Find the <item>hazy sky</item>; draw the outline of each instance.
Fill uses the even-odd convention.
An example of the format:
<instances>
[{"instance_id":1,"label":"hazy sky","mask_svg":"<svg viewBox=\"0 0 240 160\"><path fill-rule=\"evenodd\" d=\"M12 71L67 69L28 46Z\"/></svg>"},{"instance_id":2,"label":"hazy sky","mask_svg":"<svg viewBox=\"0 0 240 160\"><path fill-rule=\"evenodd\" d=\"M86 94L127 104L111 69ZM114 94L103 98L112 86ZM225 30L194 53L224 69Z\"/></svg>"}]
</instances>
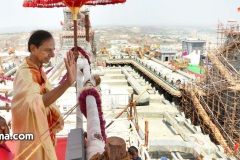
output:
<instances>
[{"instance_id":1,"label":"hazy sky","mask_svg":"<svg viewBox=\"0 0 240 160\"><path fill-rule=\"evenodd\" d=\"M127 0L127 2L123 4L100 6L95 6L91 7L90 19L92 26L105 25L130 25L134 26L143 25L191 25L217 25L218 21L219 20L224 23L231 19L240 21L240 12L237 12L237 8L240 7L240 1L236 0ZM7 28L16 30L25 27L33 26L35 28L44 28L49 27L60 28L60 23L63 19L63 13L62 8L52 8L48 9L38 8L26 8L22 7L23 0L2 0L0 7L0 28Z\"/></svg>"}]
</instances>

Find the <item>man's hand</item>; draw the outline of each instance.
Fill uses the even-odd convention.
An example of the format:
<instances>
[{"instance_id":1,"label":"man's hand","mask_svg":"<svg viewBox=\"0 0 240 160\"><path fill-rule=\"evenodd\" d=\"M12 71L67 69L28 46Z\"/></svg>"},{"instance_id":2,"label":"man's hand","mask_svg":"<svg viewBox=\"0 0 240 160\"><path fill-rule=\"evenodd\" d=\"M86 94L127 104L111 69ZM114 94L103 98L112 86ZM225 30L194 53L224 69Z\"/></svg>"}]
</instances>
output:
<instances>
[{"instance_id":1,"label":"man's hand","mask_svg":"<svg viewBox=\"0 0 240 160\"><path fill-rule=\"evenodd\" d=\"M4 118L0 116L0 134L9 134L9 129L6 122ZM4 143L4 141L0 139L0 144Z\"/></svg>"},{"instance_id":2,"label":"man's hand","mask_svg":"<svg viewBox=\"0 0 240 160\"><path fill-rule=\"evenodd\" d=\"M76 81L77 73L77 64L76 64L74 55L72 51L68 51L70 52L67 52L67 58L64 58L65 65L67 70L67 77L66 81L67 81L69 85L71 85Z\"/></svg>"},{"instance_id":3,"label":"man's hand","mask_svg":"<svg viewBox=\"0 0 240 160\"><path fill-rule=\"evenodd\" d=\"M64 60L67 71L67 79L61 84L57 87L50 91L46 93L42 96L43 102L45 107L47 107L54 103L72 84L76 81L77 73L77 65L74 59L74 56L72 51L68 51L70 52L67 52L67 56Z\"/></svg>"}]
</instances>

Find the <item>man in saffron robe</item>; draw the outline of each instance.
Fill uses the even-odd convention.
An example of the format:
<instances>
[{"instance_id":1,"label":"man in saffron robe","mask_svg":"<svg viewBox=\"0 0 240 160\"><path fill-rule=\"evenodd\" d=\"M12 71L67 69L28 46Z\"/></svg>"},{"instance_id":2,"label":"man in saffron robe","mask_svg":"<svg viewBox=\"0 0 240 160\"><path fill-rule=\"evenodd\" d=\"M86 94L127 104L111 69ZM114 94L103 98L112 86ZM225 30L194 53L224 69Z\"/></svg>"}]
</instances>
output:
<instances>
[{"instance_id":1,"label":"man in saffron robe","mask_svg":"<svg viewBox=\"0 0 240 160\"><path fill-rule=\"evenodd\" d=\"M45 63L49 63L50 59L54 56L55 42L51 33L43 30L37 30L31 34L28 43L28 51L30 52L30 56L25 58L18 70L15 76L13 87L12 112L12 123L13 133L23 134L24 133L33 133L34 139L32 140L15 140L15 158L21 160L27 159L28 158L32 160L58 160L55 151L55 134L63 128L63 120L58 108L55 104L55 102L76 80L76 64L73 53L70 50L67 54L67 58L64 59L67 72L67 77L65 81L53 90L45 74L42 69L42 65Z\"/></svg>"}]
</instances>

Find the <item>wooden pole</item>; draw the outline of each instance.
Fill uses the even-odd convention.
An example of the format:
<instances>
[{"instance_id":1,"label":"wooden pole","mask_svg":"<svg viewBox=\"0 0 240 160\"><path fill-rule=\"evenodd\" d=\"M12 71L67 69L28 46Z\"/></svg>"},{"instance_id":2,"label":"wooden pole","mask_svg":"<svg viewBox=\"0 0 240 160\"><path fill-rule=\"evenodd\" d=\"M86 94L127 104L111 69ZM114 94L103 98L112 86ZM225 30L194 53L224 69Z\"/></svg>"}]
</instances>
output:
<instances>
[{"instance_id":1,"label":"wooden pole","mask_svg":"<svg viewBox=\"0 0 240 160\"><path fill-rule=\"evenodd\" d=\"M78 17L77 17L80 7L69 7L72 13L73 18L74 30L74 53L75 59L76 61L78 57L78 53L77 46L78 48L77 39L78 37L77 32L78 28L77 21Z\"/></svg>"},{"instance_id":2,"label":"wooden pole","mask_svg":"<svg viewBox=\"0 0 240 160\"><path fill-rule=\"evenodd\" d=\"M125 112L130 105L128 105L114 118L116 119L121 116L123 112ZM107 128L115 121L111 121L106 127Z\"/></svg>"},{"instance_id":3,"label":"wooden pole","mask_svg":"<svg viewBox=\"0 0 240 160\"><path fill-rule=\"evenodd\" d=\"M144 146L148 147L148 141L149 131L148 124L148 120L146 120L145 123L145 142Z\"/></svg>"},{"instance_id":4,"label":"wooden pole","mask_svg":"<svg viewBox=\"0 0 240 160\"><path fill-rule=\"evenodd\" d=\"M86 41L89 42L90 42L89 30L90 26L89 17L89 13L87 10L85 13L85 27L86 37Z\"/></svg>"},{"instance_id":5,"label":"wooden pole","mask_svg":"<svg viewBox=\"0 0 240 160\"><path fill-rule=\"evenodd\" d=\"M134 101L126 106L115 118L116 119L122 115L122 113L126 111L130 105L134 105L135 102L146 92L149 87L148 85L143 92L139 95L137 97ZM115 121L111 121L106 127L107 128Z\"/></svg>"},{"instance_id":6,"label":"wooden pole","mask_svg":"<svg viewBox=\"0 0 240 160\"><path fill-rule=\"evenodd\" d=\"M130 109L130 117L128 117L132 119L132 108L133 106L131 104ZM133 92L131 95L131 100L130 104L134 103L133 102Z\"/></svg>"},{"instance_id":7,"label":"wooden pole","mask_svg":"<svg viewBox=\"0 0 240 160\"><path fill-rule=\"evenodd\" d=\"M126 143L125 143L124 139L123 139L119 137L111 137L107 138L107 151L109 159L110 160L119 160L123 159L127 157L126 147Z\"/></svg>"},{"instance_id":8,"label":"wooden pole","mask_svg":"<svg viewBox=\"0 0 240 160\"><path fill-rule=\"evenodd\" d=\"M135 123L135 127L138 133L139 133L139 128L138 121L138 117L137 112L136 103L133 103L134 111L134 117Z\"/></svg>"},{"instance_id":9,"label":"wooden pole","mask_svg":"<svg viewBox=\"0 0 240 160\"><path fill-rule=\"evenodd\" d=\"M78 51L77 46L78 48L77 39L78 38L77 31L77 26L78 28L77 24L77 20L73 20L74 24L74 53L76 60L78 57Z\"/></svg>"}]
</instances>

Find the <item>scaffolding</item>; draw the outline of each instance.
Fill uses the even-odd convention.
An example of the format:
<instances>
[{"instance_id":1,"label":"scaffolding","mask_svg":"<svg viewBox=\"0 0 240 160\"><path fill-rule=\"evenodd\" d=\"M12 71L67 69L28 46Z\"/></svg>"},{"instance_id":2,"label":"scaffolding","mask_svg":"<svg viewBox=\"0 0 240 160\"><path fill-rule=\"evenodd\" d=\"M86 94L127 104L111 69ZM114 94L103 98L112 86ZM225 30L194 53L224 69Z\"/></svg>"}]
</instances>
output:
<instances>
[{"instance_id":1,"label":"scaffolding","mask_svg":"<svg viewBox=\"0 0 240 160\"><path fill-rule=\"evenodd\" d=\"M229 21L225 27L218 24L217 39L217 48L213 50L209 50L206 65L205 78L199 83L192 82L185 84L182 90L182 100L180 108L184 112L187 117L191 119L194 125L200 125L204 134L209 134L213 142L221 145L229 156L235 156L240 158L239 151L234 150L236 143L240 144L240 73L239 75L240 67L240 56L239 52L240 44L240 37L239 26L236 21Z\"/></svg>"}]
</instances>

